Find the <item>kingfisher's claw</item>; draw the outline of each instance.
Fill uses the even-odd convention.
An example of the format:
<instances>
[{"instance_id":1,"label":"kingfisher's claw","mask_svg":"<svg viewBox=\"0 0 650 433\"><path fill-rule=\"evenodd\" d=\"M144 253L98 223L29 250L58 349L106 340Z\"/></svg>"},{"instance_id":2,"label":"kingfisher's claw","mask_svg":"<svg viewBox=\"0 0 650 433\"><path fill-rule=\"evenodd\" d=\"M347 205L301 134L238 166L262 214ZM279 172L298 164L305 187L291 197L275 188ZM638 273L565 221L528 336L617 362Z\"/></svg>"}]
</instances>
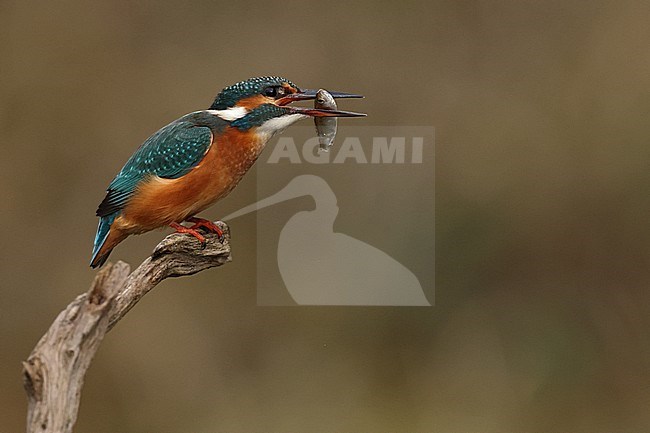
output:
<instances>
[{"instance_id":1,"label":"kingfisher's claw","mask_svg":"<svg viewBox=\"0 0 650 433\"><path fill-rule=\"evenodd\" d=\"M209 232L217 234L219 241L222 242L224 236L223 232L219 226L213 222L205 219L194 217L189 217L186 221L195 223L189 229L195 230L200 228L204 228Z\"/></svg>"},{"instance_id":2,"label":"kingfisher's claw","mask_svg":"<svg viewBox=\"0 0 650 433\"><path fill-rule=\"evenodd\" d=\"M202 249L206 244L206 240L204 236L202 235L197 231L195 229L186 227L174 222L170 224L171 227L175 229L177 233L185 233L193 236L199 241L202 246Z\"/></svg>"}]
</instances>

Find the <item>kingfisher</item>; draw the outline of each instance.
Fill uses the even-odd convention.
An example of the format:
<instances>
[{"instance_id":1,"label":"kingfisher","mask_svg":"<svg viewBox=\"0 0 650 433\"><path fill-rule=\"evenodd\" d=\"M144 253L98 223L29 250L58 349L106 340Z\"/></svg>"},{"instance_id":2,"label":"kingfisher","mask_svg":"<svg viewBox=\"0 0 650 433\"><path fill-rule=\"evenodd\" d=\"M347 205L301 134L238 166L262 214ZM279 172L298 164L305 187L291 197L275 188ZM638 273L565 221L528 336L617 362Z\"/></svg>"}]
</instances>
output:
<instances>
[{"instance_id":1,"label":"kingfisher","mask_svg":"<svg viewBox=\"0 0 650 433\"><path fill-rule=\"evenodd\" d=\"M311 117L360 117L366 114L346 111L289 106L291 102L316 99L317 90L302 89L283 77L267 76L248 79L225 88L217 95L209 109L190 113L168 124L149 137L135 152L108 186L105 197L96 211L99 221L90 264L91 268L102 267L113 249L131 234L139 234L169 225L177 232L193 235L201 244L205 244L205 237L197 230L203 228L218 235L220 239L223 234L217 225L196 215L229 194L255 162L267 143L273 136L299 120ZM362 95L340 92L329 92L336 98L360 98ZM188 227L183 222L193 224Z\"/></svg>"}]
</instances>

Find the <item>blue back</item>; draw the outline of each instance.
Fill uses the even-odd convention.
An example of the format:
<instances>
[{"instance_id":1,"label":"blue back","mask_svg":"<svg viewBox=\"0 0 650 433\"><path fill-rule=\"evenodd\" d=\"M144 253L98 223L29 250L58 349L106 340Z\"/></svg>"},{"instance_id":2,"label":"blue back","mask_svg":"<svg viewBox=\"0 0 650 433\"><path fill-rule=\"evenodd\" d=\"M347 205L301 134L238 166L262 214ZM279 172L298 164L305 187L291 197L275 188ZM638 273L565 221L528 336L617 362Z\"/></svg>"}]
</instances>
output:
<instances>
[{"instance_id":1,"label":"blue back","mask_svg":"<svg viewBox=\"0 0 650 433\"><path fill-rule=\"evenodd\" d=\"M156 176L169 179L179 178L191 171L203 158L211 146L215 135L220 134L227 125L225 121L207 112L196 112L187 115L167 125L148 138L129 159L119 173L109 185L106 196L99 206L96 213L100 218L94 245L91 263L94 261L101 247L105 242L110 230L111 225L128 203L140 183L151 176ZM95 265L100 267L108 256L107 254Z\"/></svg>"}]
</instances>

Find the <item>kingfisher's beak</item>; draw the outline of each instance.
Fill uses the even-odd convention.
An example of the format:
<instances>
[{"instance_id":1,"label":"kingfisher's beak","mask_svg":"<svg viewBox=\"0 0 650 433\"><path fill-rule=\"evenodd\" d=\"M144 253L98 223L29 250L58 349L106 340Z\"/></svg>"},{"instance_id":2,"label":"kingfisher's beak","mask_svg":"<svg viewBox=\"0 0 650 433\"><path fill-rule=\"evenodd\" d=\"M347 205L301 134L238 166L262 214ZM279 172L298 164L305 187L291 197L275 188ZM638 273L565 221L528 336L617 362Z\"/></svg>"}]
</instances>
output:
<instances>
[{"instance_id":1,"label":"kingfisher's beak","mask_svg":"<svg viewBox=\"0 0 650 433\"><path fill-rule=\"evenodd\" d=\"M318 90L310 89L307 89L291 94L277 100L276 104L281 106L286 105L292 102L304 100L311 100L315 99L317 94ZM335 99L344 98L364 98L363 95L347 93L343 92L332 91L328 91Z\"/></svg>"},{"instance_id":2,"label":"kingfisher's beak","mask_svg":"<svg viewBox=\"0 0 650 433\"><path fill-rule=\"evenodd\" d=\"M314 117L363 117L367 114L337 110L323 109L296 107L291 107L291 112L303 114ZM312 100L316 98L318 90L310 89L306 89L295 93L287 95L277 100L276 104L280 106L284 106L295 101ZM364 98L363 95L342 92L332 91L328 92L335 98Z\"/></svg>"}]
</instances>

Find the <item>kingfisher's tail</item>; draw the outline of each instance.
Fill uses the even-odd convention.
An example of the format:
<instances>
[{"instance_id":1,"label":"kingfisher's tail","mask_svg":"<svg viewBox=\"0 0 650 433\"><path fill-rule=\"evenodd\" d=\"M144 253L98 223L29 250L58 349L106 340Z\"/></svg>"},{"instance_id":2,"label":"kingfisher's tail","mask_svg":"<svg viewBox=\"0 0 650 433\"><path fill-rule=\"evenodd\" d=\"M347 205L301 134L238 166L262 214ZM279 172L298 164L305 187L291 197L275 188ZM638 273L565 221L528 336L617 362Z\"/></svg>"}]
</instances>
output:
<instances>
[{"instance_id":1,"label":"kingfisher's tail","mask_svg":"<svg viewBox=\"0 0 650 433\"><path fill-rule=\"evenodd\" d=\"M105 263L113 248L122 240L127 236L116 230L111 230L111 225L119 214L119 212L99 218L100 219L94 243L92 256L90 264L91 268L96 268L101 266Z\"/></svg>"}]
</instances>

